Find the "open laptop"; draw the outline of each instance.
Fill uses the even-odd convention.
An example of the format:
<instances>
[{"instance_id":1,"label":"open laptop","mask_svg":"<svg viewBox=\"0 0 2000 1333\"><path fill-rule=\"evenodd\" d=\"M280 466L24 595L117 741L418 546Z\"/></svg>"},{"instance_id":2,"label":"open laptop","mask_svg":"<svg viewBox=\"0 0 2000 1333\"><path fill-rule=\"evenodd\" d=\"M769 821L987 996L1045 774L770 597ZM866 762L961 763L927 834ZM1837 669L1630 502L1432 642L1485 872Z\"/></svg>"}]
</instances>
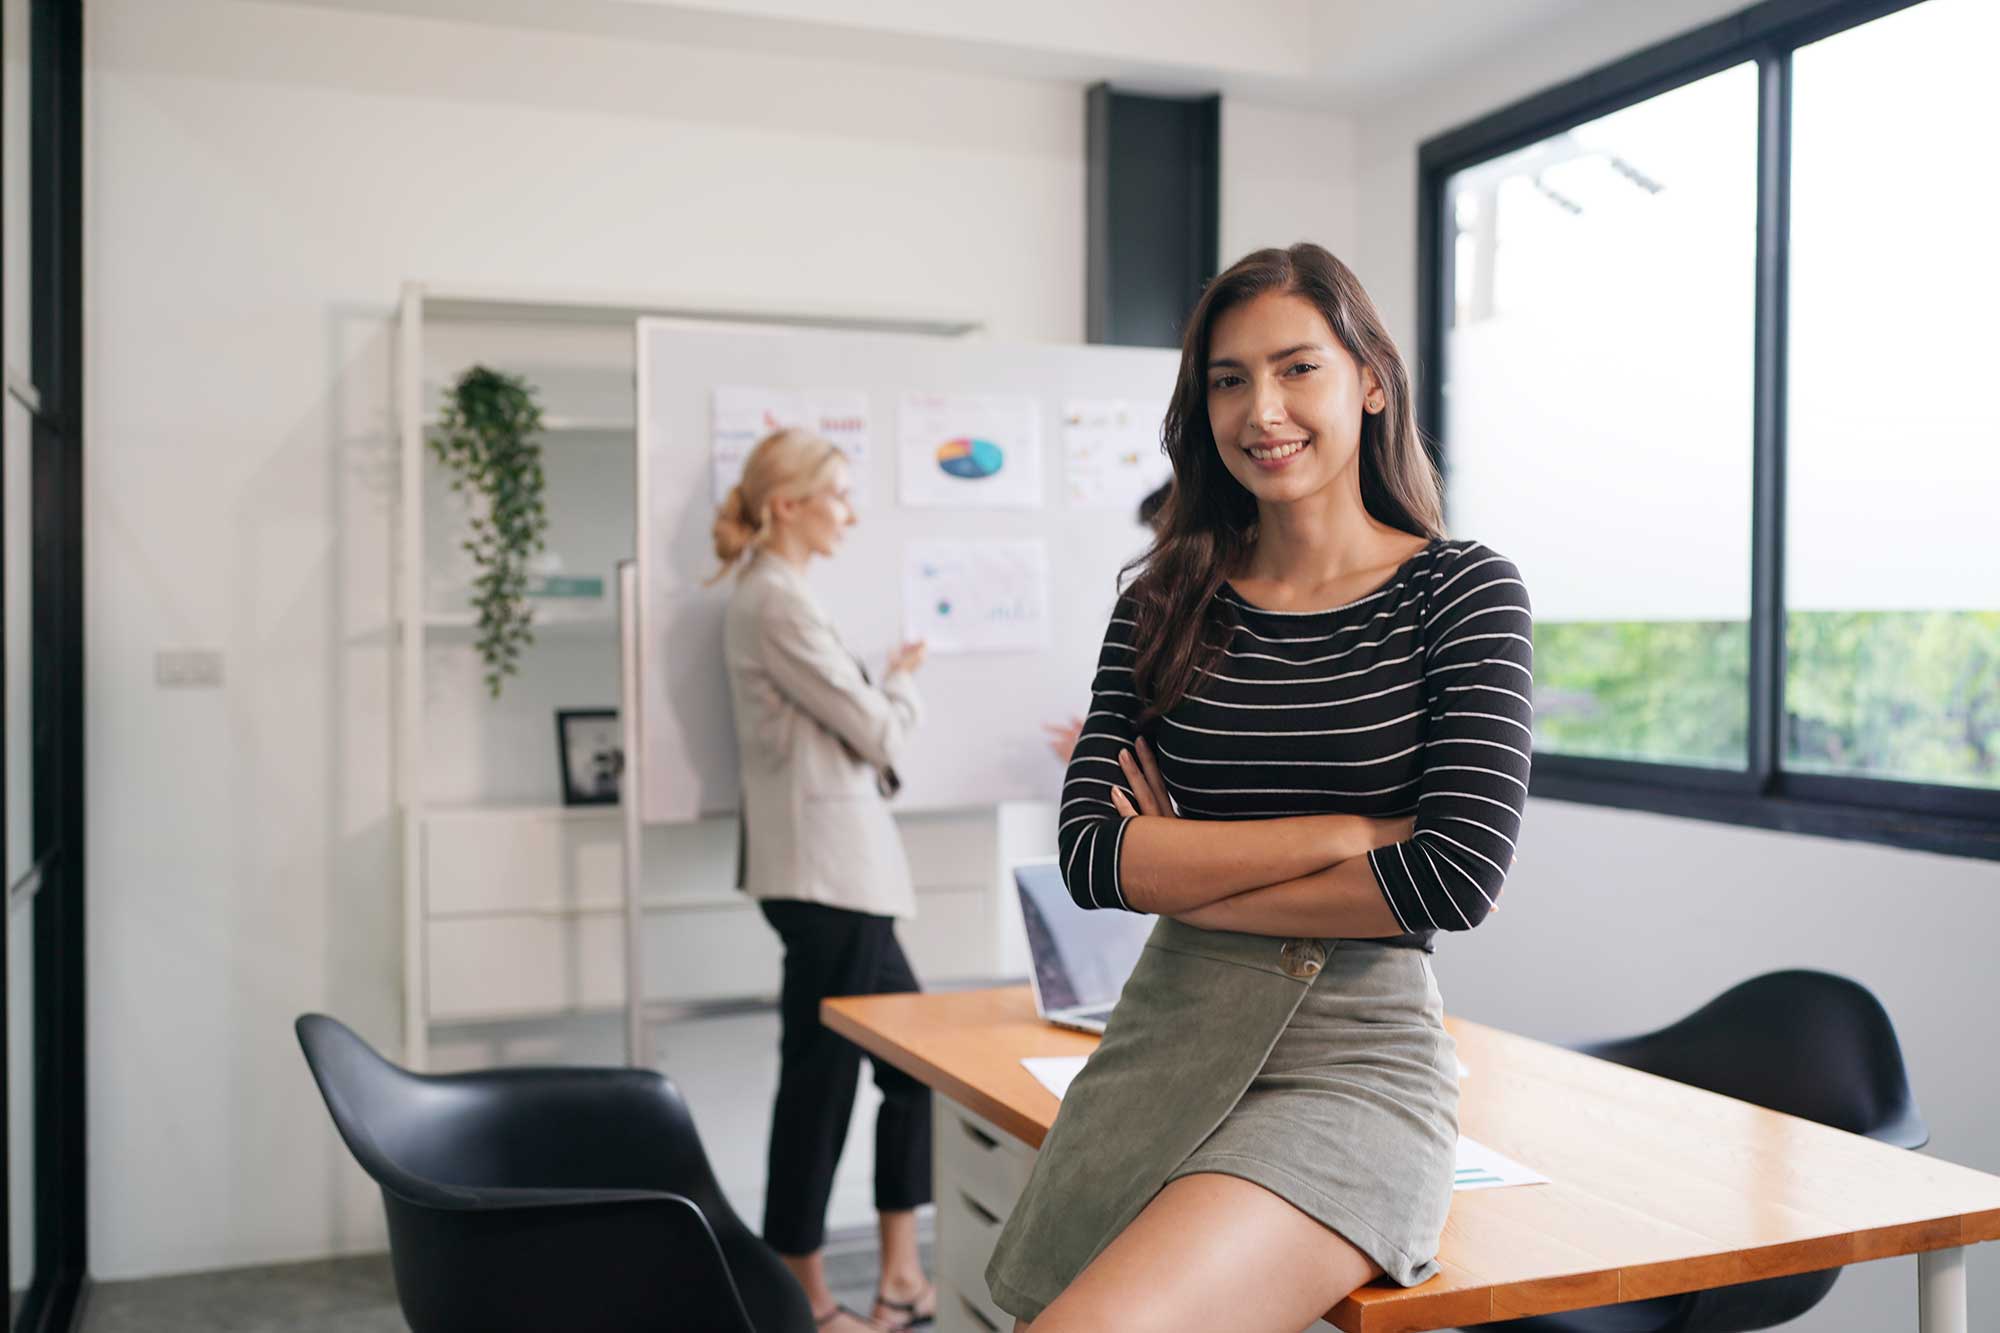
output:
<instances>
[{"instance_id":1,"label":"open laptop","mask_svg":"<svg viewBox=\"0 0 2000 1333\"><path fill-rule=\"evenodd\" d=\"M1077 906L1064 884L1058 866L1052 861L1018 865L1014 872L1032 962L1031 979L1037 1009L1042 1019L1060 1026L1100 1034L1127 978L1135 967L1155 919L1149 916L1117 910L1087 911Z\"/></svg>"}]
</instances>

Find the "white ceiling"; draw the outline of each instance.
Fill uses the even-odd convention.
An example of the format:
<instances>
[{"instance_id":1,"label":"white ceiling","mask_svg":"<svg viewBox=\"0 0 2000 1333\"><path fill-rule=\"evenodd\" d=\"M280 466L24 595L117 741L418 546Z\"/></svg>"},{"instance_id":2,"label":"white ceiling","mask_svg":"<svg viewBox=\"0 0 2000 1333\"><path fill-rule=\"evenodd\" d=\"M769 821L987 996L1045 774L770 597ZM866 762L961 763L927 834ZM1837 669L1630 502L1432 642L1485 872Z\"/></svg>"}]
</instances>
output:
<instances>
[{"instance_id":1,"label":"white ceiling","mask_svg":"<svg viewBox=\"0 0 2000 1333\"><path fill-rule=\"evenodd\" d=\"M1583 12L1642 0L1004 0L1004 4L969 0L281 0L336 8L696 46L706 45L874 65L914 65L1020 78L1084 82L1105 80L1134 91L1193 94L1213 92L1263 102L1354 112Z\"/></svg>"}]
</instances>

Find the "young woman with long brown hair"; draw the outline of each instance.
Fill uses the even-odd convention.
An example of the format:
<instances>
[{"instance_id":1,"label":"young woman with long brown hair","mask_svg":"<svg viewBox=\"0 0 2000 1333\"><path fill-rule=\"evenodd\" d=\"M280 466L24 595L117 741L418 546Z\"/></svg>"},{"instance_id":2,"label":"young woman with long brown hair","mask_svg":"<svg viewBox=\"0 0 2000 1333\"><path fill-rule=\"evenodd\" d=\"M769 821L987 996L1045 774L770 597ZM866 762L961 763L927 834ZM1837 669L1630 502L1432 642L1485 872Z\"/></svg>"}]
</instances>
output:
<instances>
[{"instance_id":1,"label":"young woman with long brown hair","mask_svg":"<svg viewBox=\"0 0 2000 1333\"><path fill-rule=\"evenodd\" d=\"M1518 836L1530 764L1531 618L1519 572L1486 546L1444 537L1439 479L1415 429L1408 372L1353 272L1317 245L1249 254L1210 284L1191 316L1163 437L1176 477L1162 531L1110 619L1084 730L1067 771L1057 837L1066 883L1082 906L1156 913L1161 918L1093 1057L1071 1088L986 1274L995 1300L1039 1333L1130 1328L1293 1332L1380 1275L1409 1286L1431 1276L1454 1181L1457 1067L1429 959L1435 932L1471 929L1495 906Z\"/></svg>"}]
</instances>

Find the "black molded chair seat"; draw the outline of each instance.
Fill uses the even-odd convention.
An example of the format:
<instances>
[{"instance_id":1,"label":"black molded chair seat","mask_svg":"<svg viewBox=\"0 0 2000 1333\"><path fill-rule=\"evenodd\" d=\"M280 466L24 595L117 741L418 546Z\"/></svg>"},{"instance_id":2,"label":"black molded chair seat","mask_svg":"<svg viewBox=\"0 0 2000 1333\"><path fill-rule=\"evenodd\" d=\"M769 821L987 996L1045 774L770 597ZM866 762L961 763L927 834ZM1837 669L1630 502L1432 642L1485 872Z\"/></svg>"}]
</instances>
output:
<instances>
[{"instance_id":1,"label":"black molded chair seat","mask_svg":"<svg viewBox=\"0 0 2000 1333\"><path fill-rule=\"evenodd\" d=\"M1575 1047L1586 1054L1909 1149L1927 1144L1929 1132L1912 1096L1895 1031L1884 1008L1867 988L1847 978L1812 970L1785 970L1745 980L1678 1022L1651 1033ZM1480 1329L1524 1333L1750 1333L1785 1323L1808 1311L1831 1290L1841 1270L1837 1268L1658 1298L1483 1325Z\"/></svg>"},{"instance_id":2,"label":"black molded chair seat","mask_svg":"<svg viewBox=\"0 0 2000 1333\"><path fill-rule=\"evenodd\" d=\"M413 1333L510 1333L559 1329L595 1333L813 1333L813 1319L804 1293L773 1252L737 1219L714 1179L685 1103L669 1080L654 1071L614 1068L521 1068L437 1076L414 1074L387 1061L344 1025L324 1015L307 1014L295 1024L305 1056L344 1142L382 1190L399 1301Z\"/></svg>"}]
</instances>

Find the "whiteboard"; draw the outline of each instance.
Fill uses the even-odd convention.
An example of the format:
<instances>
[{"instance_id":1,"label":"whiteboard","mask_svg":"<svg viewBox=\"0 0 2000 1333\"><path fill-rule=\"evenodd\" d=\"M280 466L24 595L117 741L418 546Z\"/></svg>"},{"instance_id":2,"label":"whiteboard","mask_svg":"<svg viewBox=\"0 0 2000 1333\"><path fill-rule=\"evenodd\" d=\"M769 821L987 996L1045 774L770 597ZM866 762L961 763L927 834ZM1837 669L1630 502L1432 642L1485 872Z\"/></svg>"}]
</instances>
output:
<instances>
[{"instance_id":1,"label":"whiteboard","mask_svg":"<svg viewBox=\"0 0 2000 1333\"><path fill-rule=\"evenodd\" d=\"M960 809L1010 800L1056 799L1063 776L1040 725L1083 714L1120 567L1146 547L1147 536L1130 509L1088 509L1067 505L1061 412L1070 401L1123 399L1162 412L1171 395L1179 354L1168 349L1013 343L967 338L704 326L644 318L637 327L637 497L641 678L639 779L644 820L673 824L735 811L739 802L737 753L723 658L722 622L734 578L704 588L717 566L712 547L711 409L717 385L802 391L859 390L868 398L868 477L858 523L833 559L813 561L806 578L846 642L879 681L886 655L902 638L905 545L930 541L1042 541L1048 550L1048 646L1022 651L930 655L917 677L926 713L898 770L904 783L894 808L913 811ZM1031 395L1040 414L1041 507L1013 509L905 508L899 504L898 411L905 393Z\"/></svg>"}]
</instances>

